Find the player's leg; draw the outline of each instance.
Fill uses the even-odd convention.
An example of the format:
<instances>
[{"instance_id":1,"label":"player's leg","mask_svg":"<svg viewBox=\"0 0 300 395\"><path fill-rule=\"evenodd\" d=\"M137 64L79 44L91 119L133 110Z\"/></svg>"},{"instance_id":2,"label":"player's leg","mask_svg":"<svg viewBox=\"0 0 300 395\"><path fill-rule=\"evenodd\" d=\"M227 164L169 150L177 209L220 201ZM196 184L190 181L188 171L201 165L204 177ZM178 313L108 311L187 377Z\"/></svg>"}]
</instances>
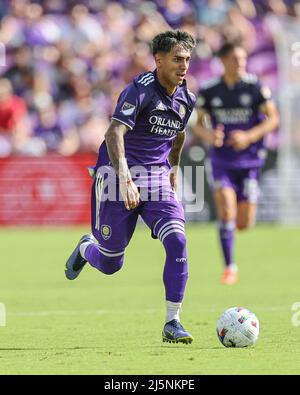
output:
<instances>
[{"instance_id":1,"label":"player's leg","mask_svg":"<svg viewBox=\"0 0 300 395\"><path fill-rule=\"evenodd\" d=\"M229 169L225 169L217 167L213 167L210 182L213 189L214 199L217 213L218 223L218 232L224 265L224 270L221 279L221 283L226 284L233 284L237 282L237 267L234 258L235 236L237 209L237 202L235 172Z\"/></svg>"},{"instance_id":2,"label":"player's leg","mask_svg":"<svg viewBox=\"0 0 300 395\"><path fill-rule=\"evenodd\" d=\"M138 209L127 211L122 201L101 201L101 190L102 186L100 177L95 179L92 189L92 229L93 235L86 235L82 237L66 264L66 277L71 280L75 279L79 274L86 263L89 262L91 266L108 275L112 274L120 270L123 264L125 249L131 238L135 228L138 216Z\"/></svg>"},{"instance_id":3,"label":"player's leg","mask_svg":"<svg viewBox=\"0 0 300 395\"><path fill-rule=\"evenodd\" d=\"M145 203L141 212L142 217L145 222L152 230L152 236L161 241L165 249L166 255L163 277L166 299L166 322L163 331L163 341L188 343L192 342L193 338L181 325L179 316L188 277L188 260L186 246L186 239L184 221L184 214L181 204L176 200L173 190L170 193L170 201L148 202Z\"/></svg>"},{"instance_id":4,"label":"player's leg","mask_svg":"<svg viewBox=\"0 0 300 395\"><path fill-rule=\"evenodd\" d=\"M252 168L250 169L245 169L242 173L240 184L237 196L238 200L237 219L236 223L238 230L245 230L255 226L256 216L257 203L259 192L259 186L260 168Z\"/></svg>"},{"instance_id":5,"label":"player's leg","mask_svg":"<svg viewBox=\"0 0 300 395\"><path fill-rule=\"evenodd\" d=\"M236 194L234 189L229 187L219 188L214 191L214 197L216 208L218 220L218 230L219 238L225 265L227 269L234 265L234 250L235 228L235 224L237 212L237 199Z\"/></svg>"},{"instance_id":6,"label":"player's leg","mask_svg":"<svg viewBox=\"0 0 300 395\"><path fill-rule=\"evenodd\" d=\"M237 219L236 224L237 228L239 231L246 230L251 228L255 225L256 219L256 215L257 205L253 203L245 201L240 201L239 203L238 201Z\"/></svg>"}]
</instances>

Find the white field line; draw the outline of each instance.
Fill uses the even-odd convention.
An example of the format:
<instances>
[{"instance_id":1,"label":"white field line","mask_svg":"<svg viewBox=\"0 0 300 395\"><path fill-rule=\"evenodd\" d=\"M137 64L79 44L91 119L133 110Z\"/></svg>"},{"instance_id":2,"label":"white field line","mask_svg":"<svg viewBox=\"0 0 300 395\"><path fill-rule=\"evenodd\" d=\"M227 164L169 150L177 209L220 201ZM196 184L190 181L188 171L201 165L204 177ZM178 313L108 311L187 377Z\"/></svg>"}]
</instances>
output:
<instances>
[{"instance_id":1,"label":"white field line","mask_svg":"<svg viewBox=\"0 0 300 395\"><path fill-rule=\"evenodd\" d=\"M7 311L7 316L39 317L54 316L66 316L93 315L116 314L125 314L127 315L131 313L135 314L137 313L156 314L163 311L163 309L142 309L129 311L119 310L99 310L87 311L65 310L57 310L35 311L11 312ZM256 312L278 312L282 311L291 312L291 306L273 306L271 307L252 308L249 310ZM222 313L225 308L224 307L219 309L198 309L193 311L193 314L198 313ZM182 311L186 311L189 309L185 309Z\"/></svg>"}]
</instances>

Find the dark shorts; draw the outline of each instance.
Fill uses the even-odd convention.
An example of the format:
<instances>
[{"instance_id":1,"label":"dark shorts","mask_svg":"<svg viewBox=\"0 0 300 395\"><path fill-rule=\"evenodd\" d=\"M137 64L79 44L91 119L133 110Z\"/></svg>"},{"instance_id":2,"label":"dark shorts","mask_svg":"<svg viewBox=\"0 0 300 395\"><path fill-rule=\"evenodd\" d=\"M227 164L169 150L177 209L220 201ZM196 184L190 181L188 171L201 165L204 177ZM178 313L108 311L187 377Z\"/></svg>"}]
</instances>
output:
<instances>
[{"instance_id":1,"label":"dark shorts","mask_svg":"<svg viewBox=\"0 0 300 395\"><path fill-rule=\"evenodd\" d=\"M228 169L215 166L208 167L208 179L210 185L214 191L218 189L228 187L233 189L236 193L238 201L246 201L250 203L256 204L258 199L259 193L259 183L261 168L256 168L232 169Z\"/></svg>"}]
</instances>

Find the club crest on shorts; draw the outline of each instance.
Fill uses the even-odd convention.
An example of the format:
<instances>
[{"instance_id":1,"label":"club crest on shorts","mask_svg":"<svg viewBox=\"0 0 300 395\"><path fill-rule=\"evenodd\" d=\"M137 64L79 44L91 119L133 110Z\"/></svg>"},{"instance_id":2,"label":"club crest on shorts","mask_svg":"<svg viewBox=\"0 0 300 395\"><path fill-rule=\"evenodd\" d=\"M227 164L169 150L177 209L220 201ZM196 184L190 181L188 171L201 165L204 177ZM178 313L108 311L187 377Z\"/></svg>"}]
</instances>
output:
<instances>
[{"instance_id":1,"label":"club crest on shorts","mask_svg":"<svg viewBox=\"0 0 300 395\"><path fill-rule=\"evenodd\" d=\"M108 225L102 225L101 228L101 234L104 240L106 240L110 238L112 233L111 227Z\"/></svg>"}]
</instances>

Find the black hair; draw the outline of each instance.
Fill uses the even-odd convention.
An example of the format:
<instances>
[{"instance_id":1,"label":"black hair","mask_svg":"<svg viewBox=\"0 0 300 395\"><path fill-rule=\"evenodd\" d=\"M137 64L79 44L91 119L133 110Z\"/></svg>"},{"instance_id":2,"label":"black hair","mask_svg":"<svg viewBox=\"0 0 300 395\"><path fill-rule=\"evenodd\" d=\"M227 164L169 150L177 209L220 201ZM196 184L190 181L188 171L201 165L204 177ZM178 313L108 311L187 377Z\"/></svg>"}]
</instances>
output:
<instances>
[{"instance_id":1,"label":"black hair","mask_svg":"<svg viewBox=\"0 0 300 395\"><path fill-rule=\"evenodd\" d=\"M216 53L216 57L217 56L220 58L227 56L228 54L236 48L241 48L245 49L242 42L240 40L236 40L236 41L229 42L225 42Z\"/></svg>"},{"instance_id":2,"label":"black hair","mask_svg":"<svg viewBox=\"0 0 300 395\"><path fill-rule=\"evenodd\" d=\"M154 55L159 52L167 53L170 52L175 45L180 45L185 49L191 52L195 46L196 43L194 38L188 33L183 31L177 30L173 30L175 31L169 30L171 31L166 31L155 36L152 41L151 46L153 56Z\"/></svg>"}]
</instances>

